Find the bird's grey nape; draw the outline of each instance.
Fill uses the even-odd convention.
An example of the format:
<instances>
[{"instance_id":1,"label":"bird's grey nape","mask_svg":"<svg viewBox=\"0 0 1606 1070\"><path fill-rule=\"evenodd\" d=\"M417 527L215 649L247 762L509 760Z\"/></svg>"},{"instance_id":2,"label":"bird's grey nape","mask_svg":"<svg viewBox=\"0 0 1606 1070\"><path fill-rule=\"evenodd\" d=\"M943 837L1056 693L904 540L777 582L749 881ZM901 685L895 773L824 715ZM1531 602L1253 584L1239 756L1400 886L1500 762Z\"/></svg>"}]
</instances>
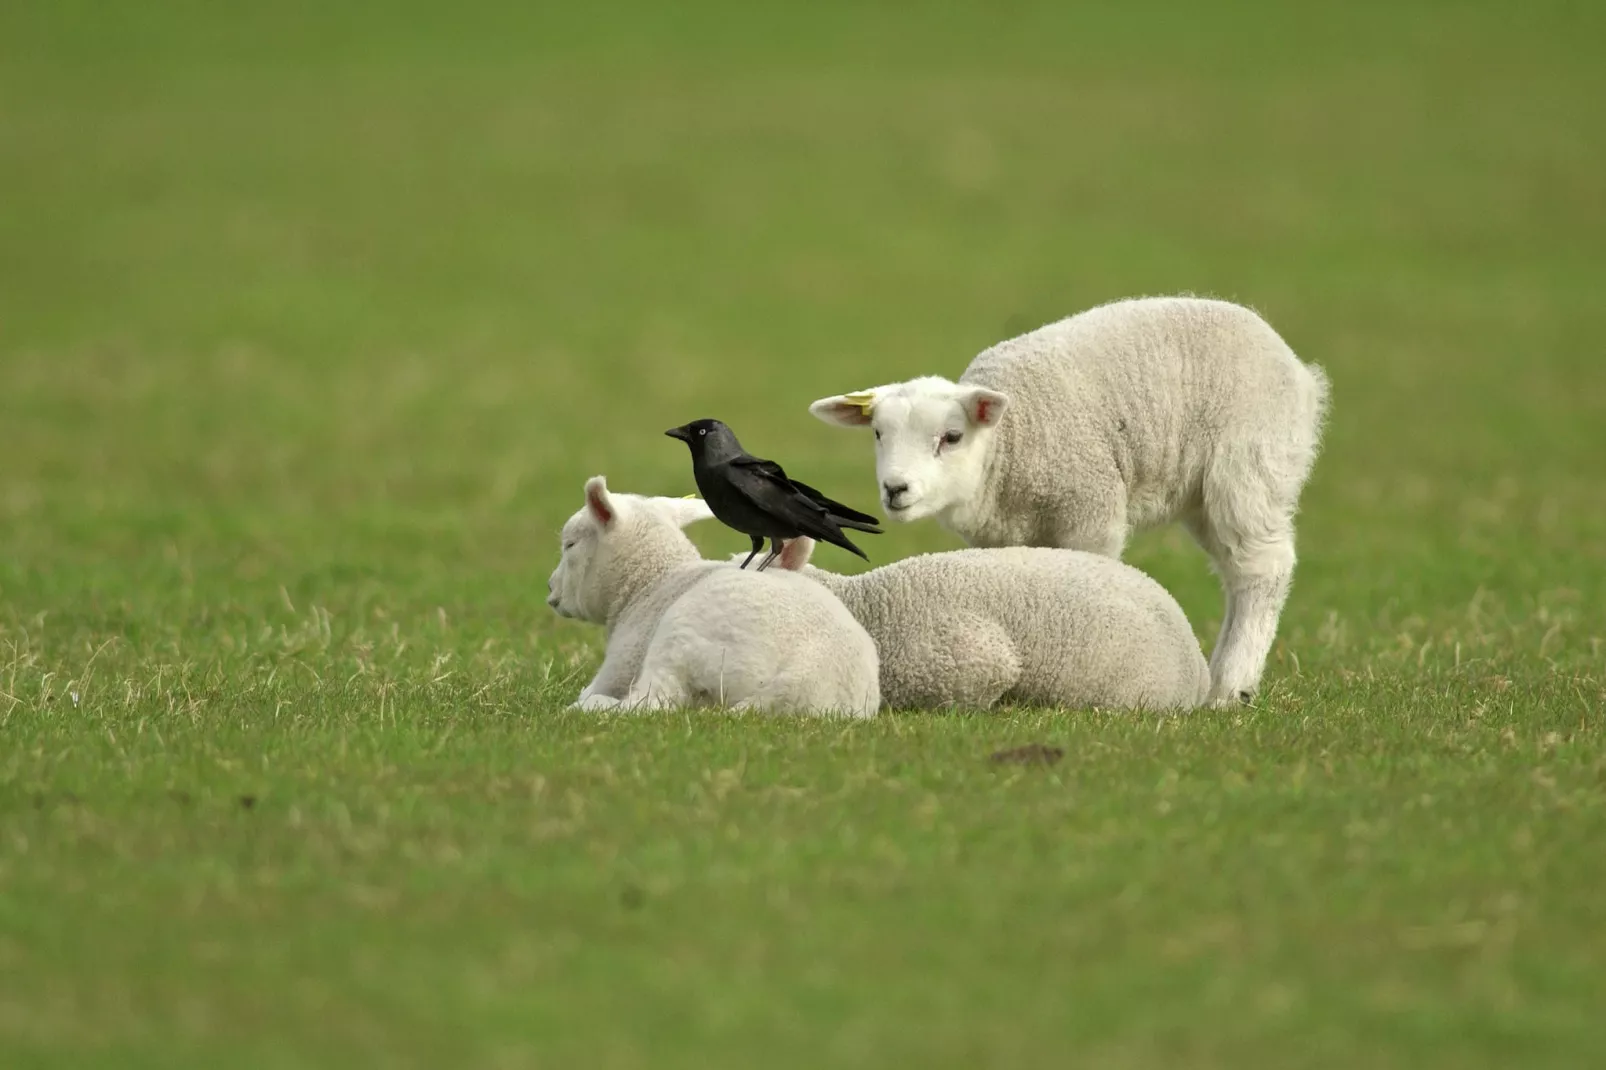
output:
<instances>
[{"instance_id":1,"label":"bird's grey nape","mask_svg":"<svg viewBox=\"0 0 1606 1070\"><path fill-rule=\"evenodd\" d=\"M704 441L704 457L711 462L741 455L745 452L735 434L724 424L716 421L709 429L709 433Z\"/></svg>"}]
</instances>

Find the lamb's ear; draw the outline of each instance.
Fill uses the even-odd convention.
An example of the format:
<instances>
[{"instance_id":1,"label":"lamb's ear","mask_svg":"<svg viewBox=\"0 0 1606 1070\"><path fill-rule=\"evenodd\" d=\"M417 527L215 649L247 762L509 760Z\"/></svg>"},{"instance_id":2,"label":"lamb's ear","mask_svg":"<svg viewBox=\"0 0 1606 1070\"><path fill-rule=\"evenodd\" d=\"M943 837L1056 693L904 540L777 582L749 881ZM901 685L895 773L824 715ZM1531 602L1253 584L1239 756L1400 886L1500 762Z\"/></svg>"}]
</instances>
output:
<instances>
[{"instance_id":1,"label":"lamb's ear","mask_svg":"<svg viewBox=\"0 0 1606 1070\"><path fill-rule=\"evenodd\" d=\"M800 572L809 561L816 544L814 539L805 536L784 541L782 552L772 567L779 567L784 570Z\"/></svg>"},{"instance_id":2,"label":"lamb's ear","mask_svg":"<svg viewBox=\"0 0 1606 1070\"><path fill-rule=\"evenodd\" d=\"M820 399L812 403L809 408L810 413L825 422L846 427L861 427L869 425L877 396L882 387Z\"/></svg>"},{"instance_id":3,"label":"lamb's ear","mask_svg":"<svg viewBox=\"0 0 1606 1070\"><path fill-rule=\"evenodd\" d=\"M970 423L977 426L989 427L995 426L1009 405L1009 396L1000 392L981 387L968 387L961 390L958 400L963 408Z\"/></svg>"},{"instance_id":4,"label":"lamb's ear","mask_svg":"<svg viewBox=\"0 0 1606 1070\"><path fill-rule=\"evenodd\" d=\"M677 526L683 528L695 522L712 518L712 511L707 502L694 496L689 496L682 498L658 498L658 505L673 521Z\"/></svg>"},{"instance_id":5,"label":"lamb's ear","mask_svg":"<svg viewBox=\"0 0 1606 1070\"><path fill-rule=\"evenodd\" d=\"M588 480L585 486L586 507L595 521L603 528L609 527L617 517L617 509L603 476L599 475Z\"/></svg>"}]
</instances>

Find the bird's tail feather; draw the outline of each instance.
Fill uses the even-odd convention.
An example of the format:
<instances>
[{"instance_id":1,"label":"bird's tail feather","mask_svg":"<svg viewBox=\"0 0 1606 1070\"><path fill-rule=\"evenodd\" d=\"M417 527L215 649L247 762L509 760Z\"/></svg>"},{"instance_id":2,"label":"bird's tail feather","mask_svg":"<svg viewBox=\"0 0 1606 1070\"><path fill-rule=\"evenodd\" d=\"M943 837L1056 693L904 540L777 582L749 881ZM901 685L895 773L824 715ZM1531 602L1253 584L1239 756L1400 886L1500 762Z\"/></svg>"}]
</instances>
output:
<instances>
[{"instance_id":1,"label":"bird's tail feather","mask_svg":"<svg viewBox=\"0 0 1606 1070\"><path fill-rule=\"evenodd\" d=\"M869 561L868 555L844 536L840 536L825 540L854 554L864 560Z\"/></svg>"},{"instance_id":2,"label":"bird's tail feather","mask_svg":"<svg viewBox=\"0 0 1606 1070\"><path fill-rule=\"evenodd\" d=\"M850 518L845 518L833 512L830 517L839 527L871 534L883 534L883 530L876 521L863 522Z\"/></svg>"},{"instance_id":3,"label":"bird's tail feather","mask_svg":"<svg viewBox=\"0 0 1606 1070\"><path fill-rule=\"evenodd\" d=\"M839 523L849 527L846 521L852 521L862 524L878 525L880 520L872 515L861 512L829 498L816 489L795 479L789 479L792 486L816 504L822 507Z\"/></svg>"},{"instance_id":4,"label":"bird's tail feather","mask_svg":"<svg viewBox=\"0 0 1606 1070\"><path fill-rule=\"evenodd\" d=\"M874 525L879 524L879 519L872 515L861 512L826 498L821 504L840 522L851 521L856 523Z\"/></svg>"},{"instance_id":5,"label":"bird's tail feather","mask_svg":"<svg viewBox=\"0 0 1606 1070\"><path fill-rule=\"evenodd\" d=\"M838 526L825 517L822 522L808 525L804 532L820 541L827 542L844 549L868 561L868 555L850 541Z\"/></svg>"}]
</instances>

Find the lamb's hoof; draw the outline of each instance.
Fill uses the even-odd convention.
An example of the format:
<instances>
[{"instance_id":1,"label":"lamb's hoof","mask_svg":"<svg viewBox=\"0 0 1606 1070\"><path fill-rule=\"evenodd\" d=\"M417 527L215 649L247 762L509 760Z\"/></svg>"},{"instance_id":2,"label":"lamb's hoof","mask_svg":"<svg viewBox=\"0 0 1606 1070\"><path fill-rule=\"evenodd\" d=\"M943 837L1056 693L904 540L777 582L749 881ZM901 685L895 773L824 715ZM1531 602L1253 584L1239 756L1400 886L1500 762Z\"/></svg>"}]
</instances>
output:
<instances>
[{"instance_id":1,"label":"lamb's hoof","mask_svg":"<svg viewBox=\"0 0 1606 1070\"><path fill-rule=\"evenodd\" d=\"M1240 690L1213 697L1209 703L1210 707L1219 710L1237 709L1253 705L1255 694L1248 690Z\"/></svg>"}]
</instances>

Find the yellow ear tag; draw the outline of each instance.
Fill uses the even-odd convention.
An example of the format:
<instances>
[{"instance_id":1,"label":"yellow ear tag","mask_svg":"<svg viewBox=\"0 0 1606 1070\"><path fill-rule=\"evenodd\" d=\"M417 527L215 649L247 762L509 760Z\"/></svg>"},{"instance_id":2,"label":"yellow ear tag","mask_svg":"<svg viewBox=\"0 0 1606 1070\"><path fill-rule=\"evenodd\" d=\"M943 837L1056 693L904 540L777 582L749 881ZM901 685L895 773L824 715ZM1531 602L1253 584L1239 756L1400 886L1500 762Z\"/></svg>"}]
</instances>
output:
<instances>
[{"instance_id":1,"label":"yellow ear tag","mask_svg":"<svg viewBox=\"0 0 1606 1070\"><path fill-rule=\"evenodd\" d=\"M875 394L871 390L844 395L844 401L850 404L856 405L864 416L869 417L872 413L875 401Z\"/></svg>"},{"instance_id":2,"label":"yellow ear tag","mask_svg":"<svg viewBox=\"0 0 1606 1070\"><path fill-rule=\"evenodd\" d=\"M699 495L695 494L690 494L681 496L681 500L699 500Z\"/></svg>"}]
</instances>

